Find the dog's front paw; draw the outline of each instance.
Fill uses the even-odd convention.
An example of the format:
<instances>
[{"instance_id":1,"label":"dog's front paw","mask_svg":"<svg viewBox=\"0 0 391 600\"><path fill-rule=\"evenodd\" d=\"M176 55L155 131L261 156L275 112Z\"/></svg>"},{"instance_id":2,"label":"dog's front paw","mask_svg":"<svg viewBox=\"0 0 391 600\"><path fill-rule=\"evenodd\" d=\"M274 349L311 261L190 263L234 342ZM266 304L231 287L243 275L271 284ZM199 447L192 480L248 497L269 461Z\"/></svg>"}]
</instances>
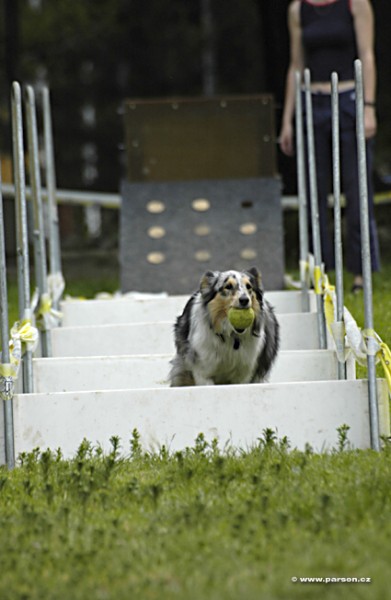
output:
<instances>
[{"instance_id":1,"label":"dog's front paw","mask_svg":"<svg viewBox=\"0 0 391 600\"><path fill-rule=\"evenodd\" d=\"M193 372L194 381L196 386L209 386L214 385L214 383L213 379L197 374Z\"/></svg>"}]
</instances>

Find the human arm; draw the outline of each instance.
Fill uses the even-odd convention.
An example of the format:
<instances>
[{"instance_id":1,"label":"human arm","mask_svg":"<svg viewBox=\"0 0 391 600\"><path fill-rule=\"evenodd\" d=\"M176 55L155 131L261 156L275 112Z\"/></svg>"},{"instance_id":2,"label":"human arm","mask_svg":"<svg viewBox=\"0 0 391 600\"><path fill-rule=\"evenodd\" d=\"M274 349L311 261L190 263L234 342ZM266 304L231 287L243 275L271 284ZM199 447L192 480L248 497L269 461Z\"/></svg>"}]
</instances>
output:
<instances>
[{"instance_id":1,"label":"human arm","mask_svg":"<svg viewBox=\"0 0 391 600\"><path fill-rule=\"evenodd\" d=\"M374 51L374 17L372 7L369 0L352 0L352 11L357 42L358 56L362 63L364 91L364 99L366 103L364 107L364 125L366 138L372 137L376 134L377 126L376 111L374 105L376 101L376 67Z\"/></svg>"},{"instance_id":2,"label":"human arm","mask_svg":"<svg viewBox=\"0 0 391 600\"><path fill-rule=\"evenodd\" d=\"M303 72L303 53L301 37L300 16L300 0L294 0L289 7L288 16L288 23L290 38L290 62L287 73L286 80L284 105L282 119L281 129L279 137L279 141L282 152L289 156L294 155L293 136L293 120L295 108L295 87L296 71Z\"/></svg>"}]
</instances>

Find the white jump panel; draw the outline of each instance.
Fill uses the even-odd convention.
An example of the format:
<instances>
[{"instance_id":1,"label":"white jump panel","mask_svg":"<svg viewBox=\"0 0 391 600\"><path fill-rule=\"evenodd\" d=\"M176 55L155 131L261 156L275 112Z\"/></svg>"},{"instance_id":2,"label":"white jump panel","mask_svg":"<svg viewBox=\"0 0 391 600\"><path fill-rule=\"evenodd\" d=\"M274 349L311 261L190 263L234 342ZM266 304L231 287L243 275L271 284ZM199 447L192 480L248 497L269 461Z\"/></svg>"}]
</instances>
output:
<instances>
[{"instance_id":1,"label":"white jump panel","mask_svg":"<svg viewBox=\"0 0 391 600\"><path fill-rule=\"evenodd\" d=\"M33 365L34 377L34 393L122 389L157 388L168 387L167 379L170 368L170 361L173 355L148 355L144 356L94 357L62 358L46 358L34 359ZM330 350L280 351L269 378L270 383L301 381L332 380L337 379L337 361L335 352ZM348 378L355 378L355 361L348 361Z\"/></svg>"},{"instance_id":2,"label":"white jump panel","mask_svg":"<svg viewBox=\"0 0 391 600\"><path fill-rule=\"evenodd\" d=\"M91 326L83 327L61 327L52 330L52 340L53 356L57 357L86 356L107 356L153 354L174 354L174 341L173 322L160 322L158 323L141 323ZM281 328L281 350L300 349L315 349L319 347L317 327L317 313L296 313L294 314L281 314L278 318Z\"/></svg>"},{"instance_id":3,"label":"white jump panel","mask_svg":"<svg viewBox=\"0 0 391 600\"><path fill-rule=\"evenodd\" d=\"M367 380L248 385L244 386L213 386L169 389L17 395L14 400L15 453L28 452L36 447L56 449L60 447L66 457L73 457L83 438L102 445L105 450L109 449L109 438L114 435L120 436L125 454L129 452L129 440L133 429L138 428L145 449L156 448L163 444L173 451L192 446L197 435L202 432L210 440L217 437L223 447L228 440L233 446L245 449L255 444L265 428L277 429L278 437L287 436L292 446L303 450L307 442L317 451L336 447L338 440L337 428L346 423L350 427L348 438L354 448L370 448ZM381 433L389 436L389 418L387 386L385 380L378 380L378 392Z\"/></svg>"},{"instance_id":4,"label":"white jump panel","mask_svg":"<svg viewBox=\"0 0 391 600\"><path fill-rule=\"evenodd\" d=\"M82 300L66 300L61 303L61 310L63 314L63 326L82 326L154 321L174 321L177 316L181 314L189 297L184 296L152 297L145 298L139 297L123 297L110 299ZM302 311L301 292L293 291L266 292L265 296L275 308L277 313L293 313ZM312 311L316 308L315 295L310 291L310 300Z\"/></svg>"}]
</instances>

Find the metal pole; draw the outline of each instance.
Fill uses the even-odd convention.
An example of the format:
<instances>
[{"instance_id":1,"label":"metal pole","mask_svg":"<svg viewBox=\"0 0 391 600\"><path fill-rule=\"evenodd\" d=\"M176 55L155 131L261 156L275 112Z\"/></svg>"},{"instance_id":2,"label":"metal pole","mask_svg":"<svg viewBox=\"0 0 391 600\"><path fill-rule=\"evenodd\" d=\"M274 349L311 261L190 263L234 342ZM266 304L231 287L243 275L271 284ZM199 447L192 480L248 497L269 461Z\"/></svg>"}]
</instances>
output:
<instances>
[{"instance_id":1,"label":"metal pole","mask_svg":"<svg viewBox=\"0 0 391 600\"><path fill-rule=\"evenodd\" d=\"M373 312L372 279L369 226L368 203L367 168L366 159L366 147L364 123L364 102L362 68L361 61L357 59L354 64L355 68L356 98L356 125L358 160L360 205L361 251L362 263L365 329L373 330ZM375 357L375 339L368 337L368 354L367 358L369 405L371 436L371 445L374 450L380 450L379 427Z\"/></svg>"},{"instance_id":2,"label":"metal pole","mask_svg":"<svg viewBox=\"0 0 391 600\"><path fill-rule=\"evenodd\" d=\"M24 154L23 143L23 128L22 113L21 90L18 82L14 82L12 86L11 100L12 116L12 131L14 172L16 208L17 265L18 275L19 315L20 319L31 319L30 294L29 256L25 184ZM32 354L31 350L26 350L23 359L23 390L28 393L33 391Z\"/></svg>"},{"instance_id":3,"label":"metal pole","mask_svg":"<svg viewBox=\"0 0 391 600\"><path fill-rule=\"evenodd\" d=\"M48 198L49 216L49 270L52 275L62 273L61 266L61 257L58 213L56 199L56 180L53 141L52 124L49 91L47 87L44 87L42 92L43 106L44 148L45 148L46 176L46 185ZM58 309L58 305L53 307Z\"/></svg>"},{"instance_id":4,"label":"metal pole","mask_svg":"<svg viewBox=\"0 0 391 600\"><path fill-rule=\"evenodd\" d=\"M0 321L1 335L2 355L1 360L2 364L10 364L9 339L8 300L6 270L6 260L4 230L3 201L1 189L1 171L0 174ZM4 427L5 453L7 465L9 469L13 469L15 465L14 436L13 413L13 381L12 377L4 376L4 388L5 396L3 400L4 414Z\"/></svg>"},{"instance_id":5,"label":"metal pole","mask_svg":"<svg viewBox=\"0 0 391 600\"><path fill-rule=\"evenodd\" d=\"M35 100L34 90L31 86L27 86L26 91L26 113L30 179L33 203L33 232L35 269L40 299L48 293L46 255L41 189L38 140ZM42 354L44 358L51 356L51 337L50 330L45 328L44 322L41 331Z\"/></svg>"},{"instance_id":6,"label":"metal pole","mask_svg":"<svg viewBox=\"0 0 391 600\"><path fill-rule=\"evenodd\" d=\"M313 122L310 73L309 69L305 69L304 74L305 91L307 119L306 118L307 128L308 162L310 190L311 220L315 268L320 273L322 266L320 231L319 220L318 197L316 175L315 148ZM326 329L322 294L316 293L318 327L320 348L324 350L327 346Z\"/></svg>"},{"instance_id":7,"label":"metal pole","mask_svg":"<svg viewBox=\"0 0 391 600\"><path fill-rule=\"evenodd\" d=\"M304 267L308 260L308 222L307 199L305 175L305 157L303 127L302 102L301 93L301 74L298 70L295 74L296 108L296 143L297 165L298 187L299 213L299 235L300 257L300 270L302 310L308 312L309 310L309 293L305 268Z\"/></svg>"},{"instance_id":8,"label":"metal pole","mask_svg":"<svg viewBox=\"0 0 391 600\"><path fill-rule=\"evenodd\" d=\"M340 148L339 125L339 105L338 82L338 76L336 72L332 72L331 81L332 92L331 96L332 110L332 151L333 173L334 216L334 233L335 255L336 291L336 319L338 323L343 323L344 307L343 276L342 228L341 215L341 189L340 166ZM339 379L346 379L346 363L338 361L338 375Z\"/></svg>"},{"instance_id":9,"label":"metal pole","mask_svg":"<svg viewBox=\"0 0 391 600\"><path fill-rule=\"evenodd\" d=\"M202 82L203 92L205 96L213 96L216 92L217 69L216 62L216 48L214 28L214 17L212 9L211 0L200 0L201 20L202 42Z\"/></svg>"}]
</instances>

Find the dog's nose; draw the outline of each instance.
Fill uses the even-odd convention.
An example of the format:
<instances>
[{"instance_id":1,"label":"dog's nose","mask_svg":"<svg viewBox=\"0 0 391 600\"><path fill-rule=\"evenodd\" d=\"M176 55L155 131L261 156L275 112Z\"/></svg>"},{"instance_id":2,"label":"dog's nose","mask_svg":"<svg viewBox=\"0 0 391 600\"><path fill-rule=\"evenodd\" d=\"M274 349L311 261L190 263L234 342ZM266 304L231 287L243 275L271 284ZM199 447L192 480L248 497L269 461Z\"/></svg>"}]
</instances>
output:
<instances>
[{"instance_id":1,"label":"dog's nose","mask_svg":"<svg viewBox=\"0 0 391 600\"><path fill-rule=\"evenodd\" d=\"M249 302L249 299L247 295L243 294L244 295L241 295L239 299L239 303L241 307L245 307L248 306Z\"/></svg>"}]
</instances>

